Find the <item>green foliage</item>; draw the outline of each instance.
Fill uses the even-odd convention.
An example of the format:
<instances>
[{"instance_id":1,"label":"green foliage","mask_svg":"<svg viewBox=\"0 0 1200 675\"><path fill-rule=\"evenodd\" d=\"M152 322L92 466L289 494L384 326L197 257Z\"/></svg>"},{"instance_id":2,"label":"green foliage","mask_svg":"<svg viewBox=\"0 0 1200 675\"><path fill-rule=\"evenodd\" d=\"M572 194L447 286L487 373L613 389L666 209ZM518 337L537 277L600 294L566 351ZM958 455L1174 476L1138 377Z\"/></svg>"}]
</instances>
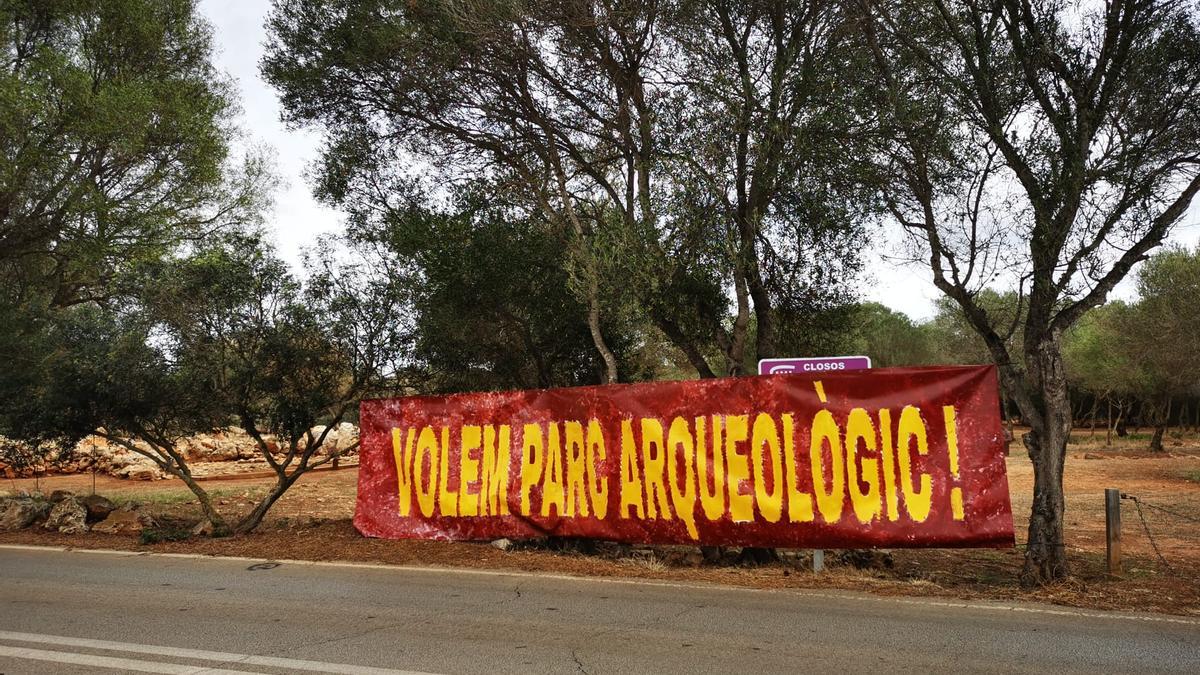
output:
<instances>
[{"instance_id":1,"label":"green foliage","mask_svg":"<svg viewBox=\"0 0 1200 675\"><path fill-rule=\"evenodd\" d=\"M280 473L279 492L270 494L267 506L301 473L331 458L318 455L326 436L312 431L317 424L335 425L346 419L362 396L383 390L388 369L406 346L398 282L334 262L321 262L302 286L255 236L234 233L210 236L183 255L145 263L129 281L131 290L120 305L81 304L46 313L22 353L26 363L17 375L0 379L16 395L0 414L6 434L36 447L69 447L93 432L151 458L163 469L183 479L209 510L207 493L191 480L185 459L175 448L178 439L238 423L254 436L265 459ZM262 434L275 434L280 447L268 445Z\"/></svg>"},{"instance_id":2,"label":"green foliage","mask_svg":"<svg viewBox=\"0 0 1200 675\"><path fill-rule=\"evenodd\" d=\"M995 357L976 328L957 303L948 297L944 296L937 300L935 316L928 328L928 333L939 362L950 364L970 364L991 363L995 361ZM990 331L996 335L1009 354L1020 354L1022 350L1022 326L1027 308L1015 292L1000 293L990 289L983 289L973 296L972 301L984 314Z\"/></svg>"},{"instance_id":3,"label":"green foliage","mask_svg":"<svg viewBox=\"0 0 1200 675\"><path fill-rule=\"evenodd\" d=\"M20 371L21 382L4 382L22 395L14 396L0 415L7 435L31 442L51 442L67 448L102 425L117 433L150 431L172 437L200 427L213 427L222 419L217 407L193 376L190 362L171 360L164 351L153 346L152 324L136 313L109 311L93 305L79 305L48 316L36 343L27 345L24 353L35 367Z\"/></svg>"},{"instance_id":4,"label":"green foliage","mask_svg":"<svg viewBox=\"0 0 1200 675\"><path fill-rule=\"evenodd\" d=\"M918 324L904 314L890 309L878 303L870 302L858 305L852 315L851 323L853 327L849 338L841 349L844 353L869 356L874 367L914 366L944 363L936 352L929 324Z\"/></svg>"},{"instance_id":5,"label":"green foliage","mask_svg":"<svg viewBox=\"0 0 1200 675\"><path fill-rule=\"evenodd\" d=\"M1162 402L1167 397L1195 395L1200 387L1200 337L1195 328L1200 320L1200 253L1176 248L1164 251L1150 258L1138 271L1139 300L1132 304L1114 302L1094 310L1069 332L1065 340L1064 353L1073 385L1100 398L1117 396Z\"/></svg>"},{"instance_id":6,"label":"green foliage","mask_svg":"<svg viewBox=\"0 0 1200 675\"><path fill-rule=\"evenodd\" d=\"M1189 251L1179 248L1171 248L1153 256L1138 271L1138 289L1140 297L1135 316L1126 326L1131 343L1131 350L1148 371L1158 393L1164 396L1195 394L1200 393L1200 276L1200 249Z\"/></svg>"},{"instance_id":7,"label":"green foliage","mask_svg":"<svg viewBox=\"0 0 1200 675\"><path fill-rule=\"evenodd\" d=\"M405 279L410 292L406 299L412 330L411 361L404 370L406 384L418 391L434 393L597 384L604 366L594 349L584 320L588 309L571 290L569 275L561 260L564 242L541 222L466 193L456 202L454 211L440 212L421 205L392 213L385 223L365 223L351 230L352 247L382 253L393 276ZM630 323L620 295L604 299L609 344L625 365L628 379L650 379L658 369L637 354L637 326Z\"/></svg>"},{"instance_id":8,"label":"green foliage","mask_svg":"<svg viewBox=\"0 0 1200 675\"><path fill-rule=\"evenodd\" d=\"M1064 359L1072 385L1101 399L1123 399L1144 394L1153 387L1153 377L1146 367L1146 363L1135 351L1135 334L1144 330L1138 306L1115 301L1089 312L1064 337Z\"/></svg>"},{"instance_id":9,"label":"green foliage","mask_svg":"<svg viewBox=\"0 0 1200 675\"><path fill-rule=\"evenodd\" d=\"M408 187L424 178L404 169L419 157L436 185L486 184L506 201L507 219L546 230L537 239L555 242L560 254L539 263L558 265L583 312L574 312L606 364L605 377L637 378L635 359L615 368L611 354L627 343L653 344L665 340L702 376L744 372L754 358L819 343L822 314L849 302L846 289L859 270L864 206L872 201L845 168L859 148L849 142L856 122L841 91L862 81L849 73L854 41L842 28L848 19L838 3L755 5L687 1L635 4L446 2L278 0L270 17L264 76L279 90L287 120L320 129L327 143L317 174L321 198L350 212L352 221L385 221L410 207ZM649 337L641 327L654 326L660 337Z\"/></svg>"},{"instance_id":10,"label":"green foliage","mask_svg":"<svg viewBox=\"0 0 1200 675\"><path fill-rule=\"evenodd\" d=\"M231 85L212 67L209 28L197 14L194 0L83 0L76 2L0 1L0 194L0 280L6 301L27 306L65 306L112 295L116 278L139 263L163 255L184 238L200 236L217 226L254 219L267 178L261 158L252 158L241 168L232 166L228 150L234 106Z\"/></svg>"},{"instance_id":11,"label":"green foliage","mask_svg":"<svg viewBox=\"0 0 1200 675\"><path fill-rule=\"evenodd\" d=\"M77 2L0 1L0 195L0 346L8 362L0 374L0 434L29 441L33 448L64 446L111 420L139 420L137 433L170 435L212 424L220 415L204 394L202 365L178 359L161 344L160 326L141 303L147 274L194 241L257 221L272 180L263 158L252 152L239 164L229 155L234 107L231 85L211 66L211 38L192 0L81 0Z\"/></svg>"}]
</instances>

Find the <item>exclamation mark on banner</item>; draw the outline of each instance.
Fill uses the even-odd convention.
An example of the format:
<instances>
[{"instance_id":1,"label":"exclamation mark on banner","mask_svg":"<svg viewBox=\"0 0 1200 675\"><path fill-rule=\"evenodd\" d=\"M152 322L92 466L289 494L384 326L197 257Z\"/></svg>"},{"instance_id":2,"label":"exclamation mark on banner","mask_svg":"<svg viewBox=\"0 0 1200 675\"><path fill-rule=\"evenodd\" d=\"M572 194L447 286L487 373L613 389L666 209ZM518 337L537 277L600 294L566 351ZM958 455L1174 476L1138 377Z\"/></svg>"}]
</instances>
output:
<instances>
[{"instance_id":1,"label":"exclamation mark on banner","mask_svg":"<svg viewBox=\"0 0 1200 675\"><path fill-rule=\"evenodd\" d=\"M954 482L960 481L959 457L958 452L955 410L953 406L943 406L950 470ZM953 518L960 521L964 519L963 495L961 486L954 485L950 493Z\"/></svg>"}]
</instances>

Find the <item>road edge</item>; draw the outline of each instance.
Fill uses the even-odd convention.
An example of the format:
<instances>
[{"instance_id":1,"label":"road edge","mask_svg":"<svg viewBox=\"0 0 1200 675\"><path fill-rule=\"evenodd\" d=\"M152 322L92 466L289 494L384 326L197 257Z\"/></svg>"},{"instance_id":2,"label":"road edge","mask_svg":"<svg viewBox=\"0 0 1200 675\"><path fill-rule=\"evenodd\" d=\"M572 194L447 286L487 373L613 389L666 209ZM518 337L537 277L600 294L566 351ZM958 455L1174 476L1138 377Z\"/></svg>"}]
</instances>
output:
<instances>
[{"instance_id":1,"label":"road edge","mask_svg":"<svg viewBox=\"0 0 1200 675\"><path fill-rule=\"evenodd\" d=\"M629 585L636 586L757 593L790 594L808 598L876 602L946 608L1025 613L1055 616L1200 626L1200 620L1166 614L1117 612L1102 610L1082 610L1035 602L945 600L914 596L875 595L868 592L844 591L834 592L787 588L757 588L706 582L677 582L649 579L593 576L511 570L477 569L463 567L404 565L347 561L319 561L186 553L179 553L21 544L0 544L1 550L95 554L125 557L148 557L257 563L272 562L284 565L367 569L421 573L454 574L489 577L503 577Z\"/></svg>"}]
</instances>

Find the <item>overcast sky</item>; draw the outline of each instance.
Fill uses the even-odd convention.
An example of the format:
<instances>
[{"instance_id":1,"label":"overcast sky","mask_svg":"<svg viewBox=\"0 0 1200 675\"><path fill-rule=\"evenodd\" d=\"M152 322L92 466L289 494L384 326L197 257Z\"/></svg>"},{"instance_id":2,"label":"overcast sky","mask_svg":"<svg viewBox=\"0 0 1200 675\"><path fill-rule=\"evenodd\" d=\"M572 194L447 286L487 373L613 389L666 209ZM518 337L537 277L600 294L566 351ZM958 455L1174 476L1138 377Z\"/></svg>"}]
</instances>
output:
<instances>
[{"instance_id":1,"label":"overcast sky","mask_svg":"<svg viewBox=\"0 0 1200 675\"><path fill-rule=\"evenodd\" d=\"M313 243L317 235L338 231L342 222L340 214L317 203L312 197L305 175L308 166L317 156L320 143L319 135L307 131L287 129L280 119L280 109L274 91L259 77L258 66L265 40L264 20L270 5L269 0L201 0L201 8L214 26L218 66L236 80L242 95L243 127L254 142L266 144L274 148L285 185L276 196L276 207L270 219L276 244L282 256L293 264L298 263L302 251ZM886 233L877 237L867 259L868 277L862 289L865 298L875 300L917 319L930 318L938 292L929 280L930 273L922 266L894 264L885 259L884 252L896 250L900 243L896 233ZM1189 246L1195 246L1200 238L1200 204L1197 200L1172 239ZM1134 296L1131 277L1116 290L1115 297L1128 298Z\"/></svg>"}]
</instances>

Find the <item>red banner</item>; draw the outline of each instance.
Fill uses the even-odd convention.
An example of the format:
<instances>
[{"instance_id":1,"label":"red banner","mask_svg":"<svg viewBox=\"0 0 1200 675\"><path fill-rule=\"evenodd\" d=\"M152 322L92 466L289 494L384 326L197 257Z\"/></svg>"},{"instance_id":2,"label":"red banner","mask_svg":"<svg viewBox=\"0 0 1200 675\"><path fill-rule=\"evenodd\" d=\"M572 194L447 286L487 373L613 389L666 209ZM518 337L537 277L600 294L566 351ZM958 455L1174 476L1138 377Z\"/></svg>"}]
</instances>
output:
<instances>
[{"instance_id":1,"label":"red banner","mask_svg":"<svg viewBox=\"0 0 1200 675\"><path fill-rule=\"evenodd\" d=\"M642 543L828 548L948 546L1010 546L1014 542L995 367L932 367L805 375L783 375L363 401L361 412L361 457L355 525L367 537L461 540L516 539L553 535Z\"/></svg>"}]
</instances>

